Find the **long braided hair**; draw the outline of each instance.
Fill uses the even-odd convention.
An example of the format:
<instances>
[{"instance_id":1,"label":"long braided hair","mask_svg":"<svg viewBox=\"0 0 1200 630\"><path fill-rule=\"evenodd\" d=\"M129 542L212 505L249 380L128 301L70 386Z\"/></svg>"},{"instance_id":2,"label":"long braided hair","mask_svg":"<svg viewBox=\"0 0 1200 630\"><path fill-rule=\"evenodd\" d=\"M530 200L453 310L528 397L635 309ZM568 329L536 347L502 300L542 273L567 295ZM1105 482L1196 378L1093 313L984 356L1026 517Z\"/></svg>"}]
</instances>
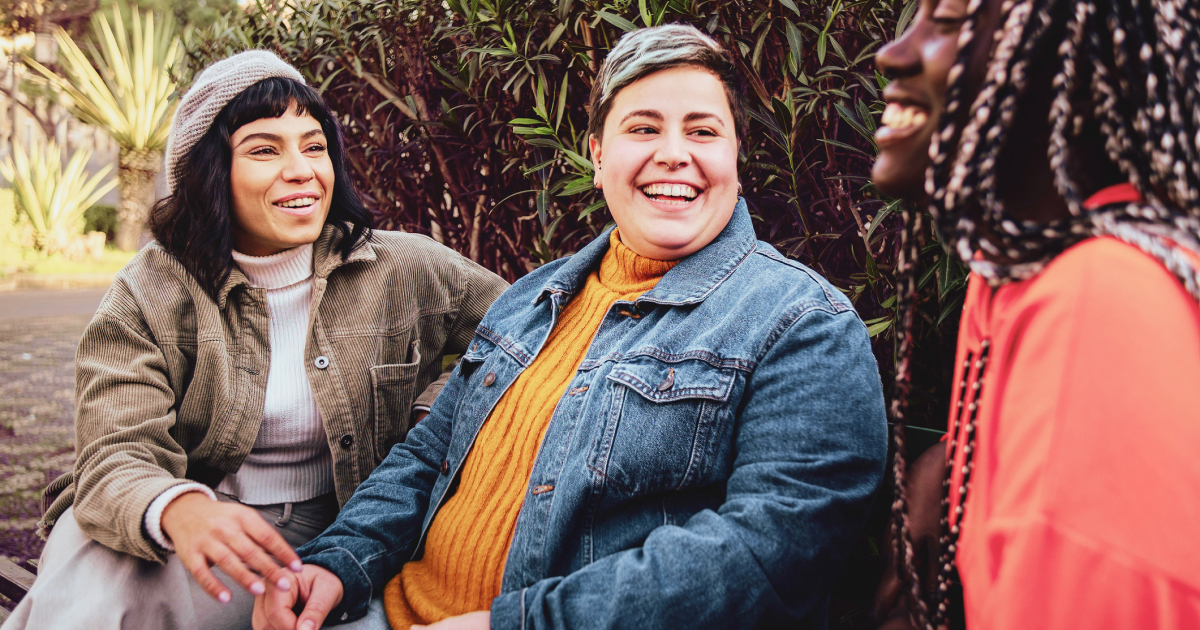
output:
<instances>
[{"instance_id":1,"label":"long braided hair","mask_svg":"<svg viewBox=\"0 0 1200 630\"><path fill-rule=\"evenodd\" d=\"M959 37L960 53L948 76L947 105L932 142L926 180L930 213L943 241L994 287L1035 276L1058 254L1084 239L1105 234L1135 246L1162 263L1194 298L1200 301L1200 275L1193 261L1200 260L1200 4L1190 0L1003 0L991 57L982 86L970 104L966 100L967 64L984 0L971 0ZM923 630L941 628L947 622L947 586L953 576L957 530L948 513L950 457L944 489L937 587L927 600L921 593L921 579L915 567L905 491L905 414L910 380L911 336L915 289L915 269L922 227L920 214L906 215L898 267L900 304L896 389L891 409L895 427L893 530L894 555L914 624ZM1068 207L1069 217L1048 223L1025 221L1010 216L996 187L996 167L1019 112L1018 105L1027 88L1031 65L1054 64L1048 156L1056 188ZM1115 203L1090 211L1083 209L1081 182L1087 175L1083 158L1075 153L1083 134L1100 133L1108 159L1141 195L1144 201ZM968 492L974 409L967 420L966 460L959 495L959 511ZM974 367L981 371L986 365L986 346ZM958 113L969 105L970 116Z\"/></svg>"}]
</instances>

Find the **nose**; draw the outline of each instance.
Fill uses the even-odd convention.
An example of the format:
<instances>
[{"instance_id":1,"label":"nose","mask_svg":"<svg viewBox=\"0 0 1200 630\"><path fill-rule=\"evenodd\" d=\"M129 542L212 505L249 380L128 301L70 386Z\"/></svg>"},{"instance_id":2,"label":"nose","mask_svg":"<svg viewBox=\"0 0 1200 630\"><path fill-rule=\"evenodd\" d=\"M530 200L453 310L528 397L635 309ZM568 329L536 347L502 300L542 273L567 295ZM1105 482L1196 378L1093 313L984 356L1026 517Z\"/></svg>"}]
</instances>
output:
<instances>
[{"instance_id":1,"label":"nose","mask_svg":"<svg viewBox=\"0 0 1200 630\"><path fill-rule=\"evenodd\" d=\"M285 155L285 161L281 176L285 181L302 183L310 180L315 176L315 172L309 162L309 158L305 156L300 148L296 147L288 150Z\"/></svg>"},{"instance_id":2,"label":"nose","mask_svg":"<svg viewBox=\"0 0 1200 630\"><path fill-rule=\"evenodd\" d=\"M918 47L915 42L917 28L914 28L915 24L911 24L902 36L881 48L876 56L876 65L879 72L889 80L917 75L922 72L922 62Z\"/></svg>"},{"instance_id":3,"label":"nose","mask_svg":"<svg viewBox=\"0 0 1200 630\"><path fill-rule=\"evenodd\" d=\"M682 131L668 131L663 134L662 142L654 157L656 163L661 165L670 171L675 171L690 163L690 154L687 148L687 141L685 135Z\"/></svg>"}]
</instances>

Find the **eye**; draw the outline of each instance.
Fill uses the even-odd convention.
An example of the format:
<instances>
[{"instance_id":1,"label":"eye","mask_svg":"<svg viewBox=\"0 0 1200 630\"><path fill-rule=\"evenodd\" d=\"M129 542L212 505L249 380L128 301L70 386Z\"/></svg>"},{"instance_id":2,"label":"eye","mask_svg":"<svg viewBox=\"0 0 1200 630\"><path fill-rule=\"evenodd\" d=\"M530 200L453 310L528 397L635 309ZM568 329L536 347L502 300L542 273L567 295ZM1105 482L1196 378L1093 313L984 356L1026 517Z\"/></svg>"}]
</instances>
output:
<instances>
[{"instance_id":1,"label":"eye","mask_svg":"<svg viewBox=\"0 0 1200 630\"><path fill-rule=\"evenodd\" d=\"M691 134L696 135L707 137L717 137L718 135L713 129L709 128L699 128L690 132Z\"/></svg>"},{"instance_id":2,"label":"eye","mask_svg":"<svg viewBox=\"0 0 1200 630\"><path fill-rule=\"evenodd\" d=\"M277 153L274 147L268 146L260 146L262 147L257 147L251 150L249 154L253 156L265 156L276 155Z\"/></svg>"},{"instance_id":3,"label":"eye","mask_svg":"<svg viewBox=\"0 0 1200 630\"><path fill-rule=\"evenodd\" d=\"M639 126L630 130L631 133L643 135L649 135L658 133L658 130L652 127L648 126Z\"/></svg>"},{"instance_id":4,"label":"eye","mask_svg":"<svg viewBox=\"0 0 1200 630\"><path fill-rule=\"evenodd\" d=\"M312 153L320 153L326 151L326 146L321 143L315 143L306 148L306 151Z\"/></svg>"}]
</instances>

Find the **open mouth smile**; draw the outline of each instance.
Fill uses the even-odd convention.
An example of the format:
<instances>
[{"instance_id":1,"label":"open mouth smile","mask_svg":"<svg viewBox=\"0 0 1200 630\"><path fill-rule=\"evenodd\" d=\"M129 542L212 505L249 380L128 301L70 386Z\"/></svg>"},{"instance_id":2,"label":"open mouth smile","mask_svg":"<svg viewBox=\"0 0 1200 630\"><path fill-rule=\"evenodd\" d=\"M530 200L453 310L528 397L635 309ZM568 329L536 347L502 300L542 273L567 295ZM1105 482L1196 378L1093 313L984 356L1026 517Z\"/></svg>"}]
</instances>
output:
<instances>
[{"instance_id":1,"label":"open mouth smile","mask_svg":"<svg viewBox=\"0 0 1200 630\"><path fill-rule=\"evenodd\" d=\"M897 102L889 102L881 117L881 125L876 131L875 138L877 142L886 143L890 140L898 140L912 135L924 127L928 120L929 115L926 109L922 106Z\"/></svg>"},{"instance_id":2,"label":"open mouth smile","mask_svg":"<svg viewBox=\"0 0 1200 630\"><path fill-rule=\"evenodd\" d=\"M638 188L646 197L656 202L679 205L685 205L696 199L701 192L691 185L675 183L652 183Z\"/></svg>"},{"instance_id":3,"label":"open mouth smile","mask_svg":"<svg viewBox=\"0 0 1200 630\"><path fill-rule=\"evenodd\" d=\"M273 206L288 214L297 215L307 215L316 205L320 198L317 194L305 192L287 196L281 199L271 202Z\"/></svg>"}]
</instances>

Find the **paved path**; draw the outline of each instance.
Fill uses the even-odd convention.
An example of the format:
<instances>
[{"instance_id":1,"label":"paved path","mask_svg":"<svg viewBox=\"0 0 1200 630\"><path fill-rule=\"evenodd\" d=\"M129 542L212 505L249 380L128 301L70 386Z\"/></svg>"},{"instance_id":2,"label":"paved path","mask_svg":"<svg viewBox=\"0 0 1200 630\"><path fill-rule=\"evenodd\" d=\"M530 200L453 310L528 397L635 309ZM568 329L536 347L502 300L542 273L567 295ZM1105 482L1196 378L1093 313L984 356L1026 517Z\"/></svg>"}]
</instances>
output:
<instances>
[{"instance_id":1,"label":"paved path","mask_svg":"<svg viewBox=\"0 0 1200 630\"><path fill-rule=\"evenodd\" d=\"M35 535L36 523L41 515L40 494L43 487L74 464L74 358L78 340L100 301L104 289L30 290L0 292L0 555L16 559L37 558L44 543Z\"/></svg>"},{"instance_id":2,"label":"paved path","mask_svg":"<svg viewBox=\"0 0 1200 630\"><path fill-rule=\"evenodd\" d=\"M106 289L88 289L54 290L21 290L0 292L0 320L26 319L70 315L92 315L97 308Z\"/></svg>"}]
</instances>

